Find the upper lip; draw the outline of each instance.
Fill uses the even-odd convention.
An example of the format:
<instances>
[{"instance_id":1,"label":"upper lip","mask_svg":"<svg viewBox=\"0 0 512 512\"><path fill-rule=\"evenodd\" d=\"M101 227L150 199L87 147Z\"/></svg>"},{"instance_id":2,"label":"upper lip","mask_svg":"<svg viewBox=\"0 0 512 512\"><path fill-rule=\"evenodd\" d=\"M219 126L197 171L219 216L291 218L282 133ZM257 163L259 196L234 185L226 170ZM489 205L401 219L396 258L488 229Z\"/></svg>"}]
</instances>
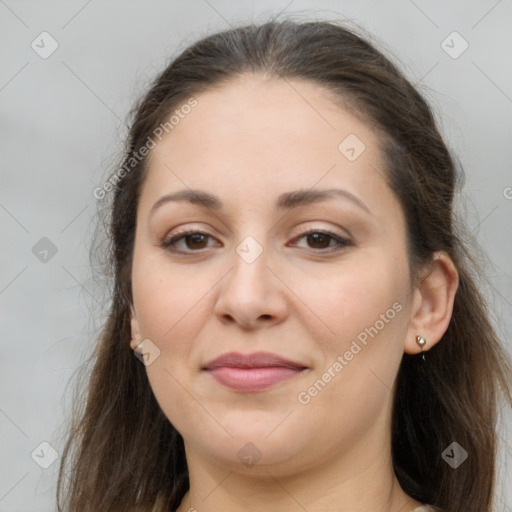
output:
<instances>
[{"instance_id":1,"label":"upper lip","mask_svg":"<svg viewBox=\"0 0 512 512\"><path fill-rule=\"evenodd\" d=\"M220 367L254 368L269 367L285 367L295 369L302 369L307 368L303 364L289 360L272 353L266 352L257 352L249 354L244 354L236 352L230 352L221 355L207 363L207 364L202 367L209 370Z\"/></svg>"}]
</instances>

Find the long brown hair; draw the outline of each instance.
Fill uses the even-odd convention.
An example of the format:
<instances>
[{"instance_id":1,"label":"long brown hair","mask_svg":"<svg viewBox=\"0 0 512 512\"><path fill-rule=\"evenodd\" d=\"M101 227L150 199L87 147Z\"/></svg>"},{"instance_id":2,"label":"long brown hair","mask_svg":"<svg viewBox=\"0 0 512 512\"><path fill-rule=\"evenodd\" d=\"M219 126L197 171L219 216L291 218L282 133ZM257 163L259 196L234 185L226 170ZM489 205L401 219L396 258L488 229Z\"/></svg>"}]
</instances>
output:
<instances>
[{"instance_id":1,"label":"long brown hair","mask_svg":"<svg viewBox=\"0 0 512 512\"><path fill-rule=\"evenodd\" d=\"M311 80L335 94L342 106L372 125L379 133L386 161L385 178L401 204L406 218L411 278L413 282L436 251L445 250L453 260L460 276L450 325L442 340L427 353L427 361L405 353L398 371L392 421L392 451L394 471L405 492L420 502L432 504L445 512L491 512L495 483L500 399L512 404L512 366L493 326L492 317L485 300L473 241L468 241L454 211L454 193L462 188L463 174L440 135L432 111L421 94L379 50L365 38L335 22L313 21L300 23L289 19L237 27L205 37L180 53L157 78L131 113L133 119L120 171L110 180L112 203L108 203L106 274L112 278L110 311L93 354L86 363L93 366L85 386L77 391L70 429L62 456L57 491L58 511L91 512L116 510L175 511L189 486L183 439L161 410L151 390L144 367L130 349L131 270L139 192L147 171L146 157L133 160L171 113L202 91L250 72L286 80L295 78ZM455 470L440 455L454 441L468 453L468 458Z\"/></svg>"}]
</instances>

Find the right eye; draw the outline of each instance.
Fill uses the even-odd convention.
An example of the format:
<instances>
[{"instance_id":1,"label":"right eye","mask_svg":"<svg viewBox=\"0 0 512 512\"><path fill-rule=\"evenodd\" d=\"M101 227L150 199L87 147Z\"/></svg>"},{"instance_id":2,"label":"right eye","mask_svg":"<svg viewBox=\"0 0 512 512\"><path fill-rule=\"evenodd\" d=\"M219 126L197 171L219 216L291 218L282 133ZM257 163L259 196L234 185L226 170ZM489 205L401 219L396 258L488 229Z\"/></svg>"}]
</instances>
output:
<instances>
[{"instance_id":1,"label":"right eye","mask_svg":"<svg viewBox=\"0 0 512 512\"><path fill-rule=\"evenodd\" d=\"M209 234L195 230L188 230L176 234L171 237L167 238L161 243L161 247L172 252L180 253L195 252L199 252L198 250L204 249L204 242L211 237ZM190 251L183 249L176 249L176 244L183 240Z\"/></svg>"}]
</instances>

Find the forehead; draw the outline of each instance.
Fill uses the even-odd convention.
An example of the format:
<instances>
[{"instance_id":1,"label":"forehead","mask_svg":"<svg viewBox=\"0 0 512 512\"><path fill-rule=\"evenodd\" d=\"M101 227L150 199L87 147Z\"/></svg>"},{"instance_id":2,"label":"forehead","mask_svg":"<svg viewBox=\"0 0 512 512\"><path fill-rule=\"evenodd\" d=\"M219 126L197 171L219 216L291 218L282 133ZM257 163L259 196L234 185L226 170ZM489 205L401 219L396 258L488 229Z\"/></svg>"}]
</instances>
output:
<instances>
[{"instance_id":1,"label":"forehead","mask_svg":"<svg viewBox=\"0 0 512 512\"><path fill-rule=\"evenodd\" d=\"M155 200L163 194L186 187L205 189L241 205L253 201L261 204L267 200L273 202L280 193L295 189L327 188L340 185L357 195L367 197L367 203L380 203L380 209L389 208L394 199L383 178L384 172L378 137L368 126L335 103L331 92L310 81L272 79L251 75L244 75L238 79L194 96L198 105L179 116L179 120L149 154L148 173L142 192L142 200Z\"/></svg>"}]
</instances>

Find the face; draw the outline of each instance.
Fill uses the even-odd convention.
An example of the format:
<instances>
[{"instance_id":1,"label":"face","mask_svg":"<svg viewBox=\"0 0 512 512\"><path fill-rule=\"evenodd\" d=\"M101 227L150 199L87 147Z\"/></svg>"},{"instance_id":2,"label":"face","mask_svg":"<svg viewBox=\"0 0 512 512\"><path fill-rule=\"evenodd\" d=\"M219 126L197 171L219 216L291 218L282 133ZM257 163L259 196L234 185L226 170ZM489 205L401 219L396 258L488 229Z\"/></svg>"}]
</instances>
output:
<instances>
[{"instance_id":1,"label":"face","mask_svg":"<svg viewBox=\"0 0 512 512\"><path fill-rule=\"evenodd\" d=\"M138 343L148 339L155 358L146 367L151 387L164 413L184 438L187 457L200 457L228 467L255 472L272 467L275 474L309 469L352 453L358 465L375 458L375 451L363 447L381 447L388 439L394 382L408 333L409 285L405 222L398 200L383 179L384 168L378 138L370 128L333 103L327 92L309 81L282 81L246 76L219 88L195 96L198 104L150 151L148 172L139 200L132 276L133 290L132 333ZM231 351L244 355L265 351L293 363L293 368L232 368L204 369L210 361ZM193 189L216 197L213 201L166 200L154 205L163 196ZM331 189L339 191L323 197L317 193ZM251 455L257 463L253 468L246 462ZM294 191L309 192L312 197L302 196Z\"/></svg>"}]
</instances>

